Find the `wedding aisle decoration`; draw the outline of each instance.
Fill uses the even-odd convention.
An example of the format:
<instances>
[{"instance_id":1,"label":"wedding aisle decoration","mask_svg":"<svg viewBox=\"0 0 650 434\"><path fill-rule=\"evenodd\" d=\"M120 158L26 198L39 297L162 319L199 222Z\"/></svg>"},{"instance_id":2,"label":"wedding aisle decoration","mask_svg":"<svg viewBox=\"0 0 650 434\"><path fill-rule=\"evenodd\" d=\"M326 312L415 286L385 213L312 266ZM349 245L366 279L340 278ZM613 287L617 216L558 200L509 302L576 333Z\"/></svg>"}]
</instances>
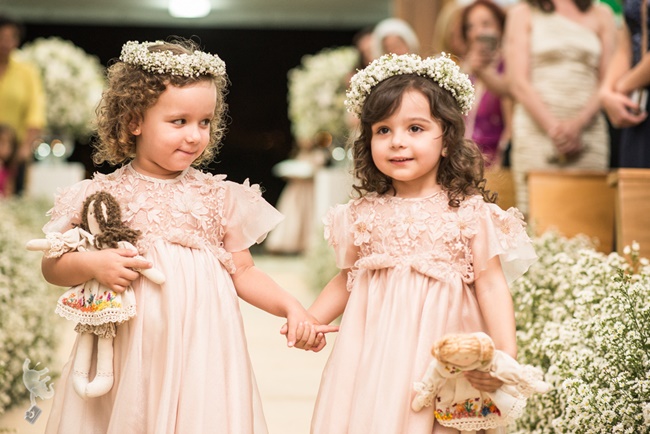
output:
<instances>
[{"instance_id":1,"label":"wedding aisle decoration","mask_svg":"<svg viewBox=\"0 0 650 434\"><path fill-rule=\"evenodd\" d=\"M639 257L638 244L627 248L624 256L613 253L606 255L596 251L585 237L566 239L553 232L549 232L534 240L539 259L524 276L516 281L512 288L517 324L518 362L540 366L547 373L546 380L554 385L554 390L545 395L538 395L529 399L524 415L518 422L517 434L570 433L577 434L618 433L641 434L650 432L650 269L647 259Z\"/></svg>"},{"instance_id":2,"label":"wedding aisle decoration","mask_svg":"<svg viewBox=\"0 0 650 434\"><path fill-rule=\"evenodd\" d=\"M45 214L49 206L45 201L22 199L6 199L0 202L0 293L0 414L29 400L30 395L23 382L23 362L29 357L33 365L39 362L38 369L50 368L49 375L53 375L50 363L55 352L57 343L55 322L56 316L50 306L54 306L58 297L56 289L45 282L40 271L41 255L25 250L25 241L42 235L40 229L47 219Z\"/></svg>"},{"instance_id":3,"label":"wedding aisle decoration","mask_svg":"<svg viewBox=\"0 0 650 434\"><path fill-rule=\"evenodd\" d=\"M324 131L329 133L335 138L346 138L348 127L346 109L344 103L346 90L350 76L354 73L354 68L358 59L358 52L353 46L342 46L344 47L326 48L315 54L302 56L300 65L288 71L288 113L293 134L297 140L310 140L318 133Z\"/></svg>"},{"instance_id":4,"label":"wedding aisle decoration","mask_svg":"<svg viewBox=\"0 0 650 434\"><path fill-rule=\"evenodd\" d=\"M47 127L52 133L67 134L74 138L82 138L90 134L92 130L92 122L95 116L95 110L100 100L104 85L104 69L96 56L90 55L70 41L55 37L37 39L24 45L20 52L21 57L35 65L40 72L46 97L47 111Z\"/></svg>"}]
</instances>

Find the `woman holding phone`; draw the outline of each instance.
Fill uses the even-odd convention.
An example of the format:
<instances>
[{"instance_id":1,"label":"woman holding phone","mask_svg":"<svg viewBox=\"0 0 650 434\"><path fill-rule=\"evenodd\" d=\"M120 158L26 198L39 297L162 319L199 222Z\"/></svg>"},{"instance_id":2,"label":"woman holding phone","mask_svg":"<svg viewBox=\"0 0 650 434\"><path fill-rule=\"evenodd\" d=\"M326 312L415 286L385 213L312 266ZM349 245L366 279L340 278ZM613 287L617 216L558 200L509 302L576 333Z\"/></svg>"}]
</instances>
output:
<instances>
[{"instance_id":1,"label":"woman holding phone","mask_svg":"<svg viewBox=\"0 0 650 434\"><path fill-rule=\"evenodd\" d=\"M610 6L590 0L528 0L512 6L508 11L505 38L505 58L507 66L507 75L514 101L512 136L512 167L515 183L517 207L526 214L528 209L528 199L525 176L530 170L559 168L606 169L609 161L609 136L606 121L600 109L598 93L606 67L612 59L615 41L615 22Z\"/></svg>"},{"instance_id":2,"label":"woman holding phone","mask_svg":"<svg viewBox=\"0 0 650 434\"><path fill-rule=\"evenodd\" d=\"M475 87L475 102L467 117L466 135L479 145L488 166L500 166L510 139L510 124L512 103L508 96L508 88L504 73L504 64L501 49L501 41L504 30L506 14L501 7L489 0L477 0L465 7L461 14L461 34L468 48L463 61L463 68L469 75Z\"/></svg>"}]
</instances>

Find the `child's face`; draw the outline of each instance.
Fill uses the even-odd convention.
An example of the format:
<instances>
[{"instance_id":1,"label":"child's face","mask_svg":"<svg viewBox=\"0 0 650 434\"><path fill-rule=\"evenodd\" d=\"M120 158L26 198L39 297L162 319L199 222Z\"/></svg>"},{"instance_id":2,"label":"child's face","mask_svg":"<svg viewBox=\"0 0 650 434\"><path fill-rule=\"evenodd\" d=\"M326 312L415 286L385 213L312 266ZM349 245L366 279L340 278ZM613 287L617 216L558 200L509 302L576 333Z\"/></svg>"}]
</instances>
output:
<instances>
[{"instance_id":1,"label":"child's face","mask_svg":"<svg viewBox=\"0 0 650 434\"><path fill-rule=\"evenodd\" d=\"M466 367L476 362L478 359L476 351L469 349L465 348L461 348L456 352L452 354L447 357L447 362L456 366L462 367Z\"/></svg>"},{"instance_id":2,"label":"child's face","mask_svg":"<svg viewBox=\"0 0 650 434\"><path fill-rule=\"evenodd\" d=\"M392 184L398 196L407 197L423 197L439 191L440 187L436 180L443 144L442 129L438 121L432 117L428 99L420 92L410 88L403 94L400 106L391 116L372 125L371 151L373 160L378 170L392 179Z\"/></svg>"},{"instance_id":3,"label":"child's face","mask_svg":"<svg viewBox=\"0 0 650 434\"><path fill-rule=\"evenodd\" d=\"M216 103L216 87L212 81L203 80L194 84L182 87L168 85L166 90L161 94L157 102L145 112L143 120L132 127L132 132L136 137L136 156L133 161L135 168L145 175L160 178L173 178L189 167L202 153L210 142L210 123L213 117Z\"/></svg>"}]
</instances>

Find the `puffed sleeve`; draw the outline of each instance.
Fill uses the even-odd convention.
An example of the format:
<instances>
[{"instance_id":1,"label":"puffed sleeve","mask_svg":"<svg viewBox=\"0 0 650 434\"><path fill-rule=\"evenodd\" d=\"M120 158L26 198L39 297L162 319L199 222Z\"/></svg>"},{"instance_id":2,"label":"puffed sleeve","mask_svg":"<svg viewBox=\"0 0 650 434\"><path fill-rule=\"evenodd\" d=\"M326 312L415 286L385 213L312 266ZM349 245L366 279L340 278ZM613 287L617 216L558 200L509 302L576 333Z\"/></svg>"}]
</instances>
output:
<instances>
[{"instance_id":1,"label":"puffed sleeve","mask_svg":"<svg viewBox=\"0 0 650 434\"><path fill-rule=\"evenodd\" d=\"M352 268L359 257L359 247L354 245L353 226L353 220L350 214L350 204L339 204L331 208L323 219L324 227L324 236L328 243L334 249L336 266L340 269L347 269Z\"/></svg>"},{"instance_id":2,"label":"puffed sleeve","mask_svg":"<svg viewBox=\"0 0 650 434\"><path fill-rule=\"evenodd\" d=\"M43 226L43 233L61 232L62 233L72 228L74 224L81 223L81 214L83 206L83 202L89 193L92 181L90 180L84 180L63 189L59 189L55 197L54 206L47 213L51 220Z\"/></svg>"},{"instance_id":3,"label":"puffed sleeve","mask_svg":"<svg viewBox=\"0 0 650 434\"><path fill-rule=\"evenodd\" d=\"M261 243L270 231L284 219L283 215L263 199L258 185L250 185L247 179L243 184L228 181L224 181L226 186L224 201L224 213L222 222L224 227L224 248L229 252L236 252L244 250L256 243Z\"/></svg>"},{"instance_id":4,"label":"puffed sleeve","mask_svg":"<svg viewBox=\"0 0 650 434\"><path fill-rule=\"evenodd\" d=\"M486 269L489 260L495 256L499 256L503 272L508 283L509 284L525 273L532 263L536 262L537 256L533 248L532 243L526 231L526 224L523 219L523 215L514 207L504 211L495 204L488 204L481 200L477 205L478 217L478 231L471 244L475 278L479 276L480 272Z\"/></svg>"}]
</instances>

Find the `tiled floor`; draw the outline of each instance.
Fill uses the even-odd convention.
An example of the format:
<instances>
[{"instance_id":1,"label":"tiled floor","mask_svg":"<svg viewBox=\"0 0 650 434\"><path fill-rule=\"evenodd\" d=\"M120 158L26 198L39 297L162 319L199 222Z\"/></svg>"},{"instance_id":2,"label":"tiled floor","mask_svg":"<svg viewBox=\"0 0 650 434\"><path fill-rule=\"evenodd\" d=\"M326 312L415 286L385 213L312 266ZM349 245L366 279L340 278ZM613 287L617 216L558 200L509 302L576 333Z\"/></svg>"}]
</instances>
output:
<instances>
[{"instance_id":1,"label":"tiled floor","mask_svg":"<svg viewBox=\"0 0 650 434\"><path fill-rule=\"evenodd\" d=\"M334 341L333 335L328 338L329 345L318 354L287 348L285 338L278 333L285 319L272 316L241 301L241 307L246 329L250 355L261 395L270 434L308 434L313 405L320 380L321 373ZM303 259L299 257L280 257L255 255L255 259L258 267L268 273L282 286L297 297L307 308L316 296L315 291L307 286L307 270ZM30 425L23 418L25 410L29 407L29 401L0 417L0 432L20 434L41 434L44 430L52 400L45 401L37 400L37 404L43 409L43 413L34 425ZM62 319L61 326L67 331L65 340L58 352L57 363L61 366L67 359L69 351L75 336L73 325Z\"/></svg>"}]
</instances>

